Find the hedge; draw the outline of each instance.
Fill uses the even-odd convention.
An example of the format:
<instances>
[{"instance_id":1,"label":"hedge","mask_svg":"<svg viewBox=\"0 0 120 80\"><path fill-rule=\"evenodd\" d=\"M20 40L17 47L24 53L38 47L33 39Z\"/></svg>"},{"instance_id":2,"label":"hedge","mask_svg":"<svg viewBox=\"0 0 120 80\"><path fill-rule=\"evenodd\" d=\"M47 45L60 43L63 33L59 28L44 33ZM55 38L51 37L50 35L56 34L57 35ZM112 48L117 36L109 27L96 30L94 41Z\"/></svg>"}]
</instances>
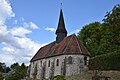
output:
<instances>
[{"instance_id":1,"label":"hedge","mask_svg":"<svg viewBox=\"0 0 120 80\"><path fill-rule=\"evenodd\" d=\"M50 80L65 80L64 77L65 76L59 75L55 76L54 75L53 79Z\"/></svg>"},{"instance_id":2,"label":"hedge","mask_svg":"<svg viewBox=\"0 0 120 80\"><path fill-rule=\"evenodd\" d=\"M89 69L92 70L120 70L120 50L110 53L98 56L91 58L89 62Z\"/></svg>"}]
</instances>

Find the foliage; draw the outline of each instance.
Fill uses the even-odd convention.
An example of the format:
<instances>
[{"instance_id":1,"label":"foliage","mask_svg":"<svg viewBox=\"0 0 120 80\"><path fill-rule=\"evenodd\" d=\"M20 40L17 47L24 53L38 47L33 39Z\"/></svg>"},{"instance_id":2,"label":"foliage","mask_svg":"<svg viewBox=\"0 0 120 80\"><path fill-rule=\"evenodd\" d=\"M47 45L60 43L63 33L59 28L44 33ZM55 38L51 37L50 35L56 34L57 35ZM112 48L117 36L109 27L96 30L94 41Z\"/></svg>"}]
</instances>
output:
<instances>
[{"instance_id":1,"label":"foliage","mask_svg":"<svg viewBox=\"0 0 120 80\"><path fill-rule=\"evenodd\" d=\"M99 55L106 54L116 51L119 49L120 49L120 5L116 5L112 10L113 11L107 12L108 13L104 16L106 17L103 19L103 23L102 24L98 22L94 22L88 25L84 26L82 30L78 33L78 37L83 43L86 47L90 53L92 57Z\"/></svg>"},{"instance_id":2,"label":"foliage","mask_svg":"<svg viewBox=\"0 0 120 80\"><path fill-rule=\"evenodd\" d=\"M111 53L98 56L91 58L89 62L89 66L90 70L120 70L120 50L113 52L111 52Z\"/></svg>"},{"instance_id":3,"label":"foliage","mask_svg":"<svg viewBox=\"0 0 120 80\"><path fill-rule=\"evenodd\" d=\"M19 66L19 64L17 63L15 63L11 65L12 70L13 69L17 69Z\"/></svg>"},{"instance_id":4,"label":"foliage","mask_svg":"<svg viewBox=\"0 0 120 80\"><path fill-rule=\"evenodd\" d=\"M6 65L4 64L6 63L1 63L0 61L0 72L5 72Z\"/></svg>"},{"instance_id":5,"label":"foliage","mask_svg":"<svg viewBox=\"0 0 120 80\"><path fill-rule=\"evenodd\" d=\"M8 67L6 67L5 73L8 73L11 69Z\"/></svg>"},{"instance_id":6,"label":"foliage","mask_svg":"<svg viewBox=\"0 0 120 80\"><path fill-rule=\"evenodd\" d=\"M107 12L108 13L104 16L106 17L102 20L104 21L102 28L101 26L102 36L100 37L102 37L100 41L100 45L98 49L98 53L100 54L109 53L116 51L119 49L120 49L120 5L116 5L112 10L113 11Z\"/></svg>"},{"instance_id":7,"label":"foliage","mask_svg":"<svg viewBox=\"0 0 120 80\"><path fill-rule=\"evenodd\" d=\"M12 80L10 79L15 80L20 80L24 78L26 76L27 68L23 62L20 66L18 63L13 63L15 64L11 65L11 68L16 72L10 75L6 77L8 78L5 80Z\"/></svg>"},{"instance_id":8,"label":"foliage","mask_svg":"<svg viewBox=\"0 0 120 80\"><path fill-rule=\"evenodd\" d=\"M56 76L54 76L52 80L65 80L64 77L65 76L58 75Z\"/></svg>"},{"instance_id":9,"label":"foliage","mask_svg":"<svg viewBox=\"0 0 120 80\"><path fill-rule=\"evenodd\" d=\"M95 56L97 53L97 49L100 44L101 35L100 32L101 34L100 28L102 25L102 24L98 22L93 22L95 23L92 23L83 27L83 29L79 32L78 37L83 43L87 48L88 50L91 54L91 56Z\"/></svg>"},{"instance_id":10,"label":"foliage","mask_svg":"<svg viewBox=\"0 0 120 80\"><path fill-rule=\"evenodd\" d=\"M4 73L8 73L10 70L11 69L4 64L6 63L1 63L0 61L0 72Z\"/></svg>"},{"instance_id":11,"label":"foliage","mask_svg":"<svg viewBox=\"0 0 120 80\"><path fill-rule=\"evenodd\" d=\"M94 69L107 70L120 70L120 63L119 65L120 59L120 5L115 5L113 9L105 15L105 19L104 17L103 22L104 23L94 22L88 25L85 25L82 30L78 33L78 37L83 43L86 47L90 53L92 58L90 60L90 66L89 64L90 69Z\"/></svg>"},{"instance_id":12,"label":"foliage","mask_svg":"<svg viewBox=\"0 0 120 80\"><path fill-rule=\"evenodd\" d=\"M0 74L0 80L2 80L3 77L1 71Z\"/></svg>"}]
</instances>

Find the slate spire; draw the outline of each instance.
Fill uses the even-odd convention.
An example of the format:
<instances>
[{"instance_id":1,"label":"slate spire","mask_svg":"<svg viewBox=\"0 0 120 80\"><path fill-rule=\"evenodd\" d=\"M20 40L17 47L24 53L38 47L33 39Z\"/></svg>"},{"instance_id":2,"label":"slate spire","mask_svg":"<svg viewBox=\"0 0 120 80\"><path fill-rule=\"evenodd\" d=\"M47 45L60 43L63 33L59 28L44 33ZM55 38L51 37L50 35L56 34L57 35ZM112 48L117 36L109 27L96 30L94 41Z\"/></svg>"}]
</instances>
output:
<instances>
[{"instance_id":1,"label":"slate spire","mask_svg":"<svg viewBox=\"0 0 120 80\"><path fill-rule=\"evenodd\" d=\"M67 31L65 27L64 19L62 9L60 11L60 14L58 26L56 31L56 35L58 33L66 33L67 36Z\"/></svg>"},{"instance_id":2,"label":"slate spire","mask_svg":"<svg viewBox=\"0 0 120 80\"><path fill-rule=\"evenodd\" d=\"M57 38L56 36L56 41L57 43L61 42L64 38L65 37L67 36L67 31L65 27L64 19L62 9L60 11L60 15L58 25L56 32Z\"/></svg>"}]
</instances>

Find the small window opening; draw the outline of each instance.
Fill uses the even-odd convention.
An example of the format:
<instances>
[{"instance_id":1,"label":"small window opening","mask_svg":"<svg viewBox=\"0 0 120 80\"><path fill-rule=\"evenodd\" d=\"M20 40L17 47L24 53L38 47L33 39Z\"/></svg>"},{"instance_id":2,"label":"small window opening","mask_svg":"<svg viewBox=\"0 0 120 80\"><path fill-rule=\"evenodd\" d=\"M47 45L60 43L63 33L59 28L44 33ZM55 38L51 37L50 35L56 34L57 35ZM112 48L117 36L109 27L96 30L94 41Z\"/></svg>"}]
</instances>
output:
<instances>
[{"instance_id":1,"label":"small window opening","mask_svg":"<svg viewBox=\"0 0 120 80\"><path fill-rule=\"evenodd\" d=\"M41 64L42 67L42 61L40 62Z\"/></svg>"},{"instance_id":2,"label":"small window opening","mask_svg":"<svg viewBox=\"0 0 120 80\"><path fill-rule=\"evenodd\" d=\"M49 59L48 66L49 68L50 66L50 61Z\"/></svg>"},{"instance_id":3,"label":"small window opening","mask_svg":"<svg viewBox=\"0 0 120 80\"><path fill-rule=\"evenodd\" d=\"M56 66L59 66L59 59L57 59L56 64Z\"/></svg>"},{"instance_id":4,"label":"small window opening","mask_svg":"<svg viewBox=\"0 0 120 80\"><path fill-rule=\"evenodd\" d=\"M84 65L87 65L87 57L85 55L84 60Z\"/></svg>"},{"instance_id":5,"label":"small window opening","mask_svg":"<svg viewBox=\"0 0 120 80\"><path fill-rule=\"evenodd\" d=\"M68 58L68 64L72 64L72 57L70 55Z\"/></svg>"}]
</instances>

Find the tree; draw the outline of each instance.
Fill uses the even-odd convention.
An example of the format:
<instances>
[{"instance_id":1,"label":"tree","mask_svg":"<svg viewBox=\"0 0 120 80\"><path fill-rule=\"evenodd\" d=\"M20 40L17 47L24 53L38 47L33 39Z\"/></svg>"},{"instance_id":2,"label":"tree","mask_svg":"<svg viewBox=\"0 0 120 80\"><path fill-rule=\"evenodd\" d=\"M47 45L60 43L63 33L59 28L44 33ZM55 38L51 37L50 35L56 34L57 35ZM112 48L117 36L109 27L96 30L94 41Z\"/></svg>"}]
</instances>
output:
<instances>
[{"instance_id":1,"label":"tree","mask_svg":"<svg viewBox=\"0 0 120 80\"><path fill-rule=\"evenodd\" d=\"M6 65L4 64L6 63L1 63L0 61L0 72L5 72Z\"/></svg>"},{"instance_id":2,"label":"tree","mask_svg":"<svg viewBox=\"0 0 120 80\"><path fill-rule=\"evenodd\" d=\"M12 70L13 69L17 69L19 66L19 64L17 63L15 63L11 65Z\"/></svg>"},{"instance_id":3,"label":"tree","mask_svg":"<svg viewBox=\"0 0 120 80\"><path fill-rule=\"evenodd\" d=\"M0 80L2 80L3 77L1 71L0 74Z\"/></svg>"},{"instance_id":4,"label":"tree","mask_svg":"<svg viewBox=\"0 0 120 80\"><path fill-rule=\"evenodd\" d=\"M120 5L115 5L113 9L109 12L107 12L107 15L106 13L104 20L103 18L104 23L102 24L105 26L101 27L102 35L102 37L100 43L101 45L99 47L98 53L109 53L117 51L120 49Z\"/></svg>"},{"instance_id":5,"label":"tree","mask_svg":"<svg viewBox=\"0 0 120 80\"><path fill-rule=\"evenodd\" d=\"M91 54L91 56L95 56L97 53L97 48L100 44L101 34L100 27L101 29L102 24L98 22L94 22L88 25L85 25L82 30L78 33L78 37L83 43L87 48L88 50Z\"/></svg>"},{"instance_id":6,"label":"tree","mask_svg":"<svg viewBox=\"0 0 120 80\"><path fill-rule=\"evenodd\" d=\"M115 5L113 9L111 10L113 11L107 12L107 14L105 16L104 20L103 18L103 22L102 24L98 22L91 23L91 24L84 26L82 30L79 32L78 37L83 43L86 46L92 57L99 55L106 54L117 51L120 49L120 5Z\"/></svg>"},{"instance_id":7,"label":"tree","mask_svg":"<svg viewBox=\"0 0 120 80\"><path fill-rule=\"evenodd\" d=\"M10 79L15 80L19 80L23 79L26 75L27 69L27 65L26 67L24 63L23 62L20 66L18 63L15 63L11 65L11 67L14 71L14 73L8 76L7 75L7 80L12 80Z\"/></svg>"},{"instance_id":8,"label":"tree","mask_svg":"<svg viewBox=\"0 0 120 80\"><path fill-rule=\"evenodd\" d=\"M8 73L11 69L8 67L7 66L5 72Z\"/></svg>"},{"instance_id":9,"label":"tree","mask_svg":"<svg viewBox=\"0 0 120 80\"><path fill-rule=\"evenodd\" d=\"M115 5L113 9L111 10L113 11L107 12L107 14L105 16L104 20L103 18L105 29L106 32L105 32L107 36L110 36L106 38L108 38L107 41L111 43L113 45L115 45L120 46L120 5L118 4L119 5Z\"/></svg>"}]
</instances>

